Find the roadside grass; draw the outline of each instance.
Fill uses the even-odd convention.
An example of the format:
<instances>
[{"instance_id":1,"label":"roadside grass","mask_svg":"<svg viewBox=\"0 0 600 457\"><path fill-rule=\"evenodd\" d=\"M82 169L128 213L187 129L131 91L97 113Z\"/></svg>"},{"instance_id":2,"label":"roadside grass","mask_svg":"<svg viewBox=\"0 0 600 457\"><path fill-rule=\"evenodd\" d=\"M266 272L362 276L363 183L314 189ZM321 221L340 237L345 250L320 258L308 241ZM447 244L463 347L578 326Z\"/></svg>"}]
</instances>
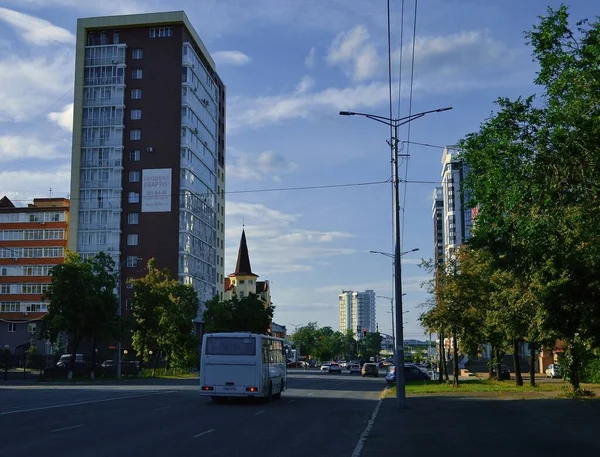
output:
<instances>
[{"instance_id":1,"label":"roadside grass","mask_svg":"<svg viewBox=\"0 0 600 457\"><path fill-rule=\"evenodd\" d=\"M186 370L168 370L162 368L156 369L153 377L153 369L142 369L141 378L167 379L194 379L199 377L199 372L190 372Z\"/></svg>"},{"instance_id":2,"label":"roadside grass","mask_svg":"<svg viewBox=\"0 0 600 457\"><path fill-rule=\"evenodd\" d=\"M566 398L572 396L569 383L540 383L533 387L526 383L522 386L517 386L514 380L510 381L500 381L484 379L470 379L468 380L461 380L456 388L452 386L452 382L439 383L434 381L415 381L407 382L406 389L407 395L435 394L462 394L467 393L496 394L499 396L504 396L530 398L543 397L547 398L558 397ZM582 384L581 388L600 395L600 384ZM396 393L396 386L394 385L387 390L387 397L395 397Z\"/></svg>"}]
</instances>

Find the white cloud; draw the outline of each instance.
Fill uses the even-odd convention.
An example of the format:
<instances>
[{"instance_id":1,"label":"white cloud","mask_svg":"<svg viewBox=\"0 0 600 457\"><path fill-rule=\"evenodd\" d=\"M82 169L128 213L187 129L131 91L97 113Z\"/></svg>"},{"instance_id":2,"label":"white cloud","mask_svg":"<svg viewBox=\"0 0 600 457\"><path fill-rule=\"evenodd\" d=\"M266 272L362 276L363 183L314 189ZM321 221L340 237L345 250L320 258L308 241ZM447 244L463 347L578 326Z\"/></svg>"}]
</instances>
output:
<instances>
[{"instance_id":1,"label":"white cloud","mask_svg":"<svg viewBox=\"0 0 600 457\"><path fill-rule=\"evenodd\" d=\"M269 208L262 204L256 204L232 202L228 200L226 204L226 217L228 221L226 232L226 268L234 268L241 233L242 223L245 227L252 267L259 274L267 277L271 274L294 273L312 270L315 264L333 256L348 255L354 254L356 250L339 245L354 235L337 231L325 231L302 229L296 227L300 221L300 215L286 213Z\"/></svg>"},{"instance_id":2,"label":"white cloud","mask_svg":"<svg viewBox=\"0 0 600 457\"><path fill-rule=\"evenodd\" d=\"M48 119L71 133L73 125L73 110L74 104L70 103L64 107L62 111L56 112L52 112L47 115Z\"/></svg>"},{"instance_id":3,"label":"white cloud","mask_svg":"<svg viewBox=\"0 0 600 457\"><path fill-rule=\"evenodd\" d=\"M146 0L142 1L136 0L120 0L117 2L93 2L78 0L2 0L8 4L13 4L20 7L35 8L58 8L84 10L87 13L93 12L93 13L110 15L127 14L156 11L159 6L159 2L155 0Z\"/></svg>"},{"instance_id":4,"label":"white cloud","mask_svg":"<svg viewBox=\"0 0 600 457\"><path fill-rule=\"evenodd\" d=\"M55 55L50 54L42 56L15 55L11 55L0 59L0 101L0 121L20 121L38 115L52 104L58 102L57 97L64 98L72 92L73 76L73 56L71 51L62 51Z\"/></svg>"},{"instance_id":5,"label":"white cloud","mask_svg":"<svg viewBox=\"0 0 600 457\"><path fill-rule=\"evenodd\" d=\"M52 189L52 197L68 197L70 186L70 166L65 164L55 168L46 168L42 170L31 169L14 171L0 171L0 181L5 189L2 194L7 196L17 206L23 206L28 203L32 202L33 198L37 198L49 196L49 190Z\"/></svg>"},{"instance_id":6,"label":"white cloud","mask_svg":"<svg viewBox=\"0 0 600 457\"><path fill-rule=\"evenodd\" d=\"M305 62L306 67L311 68L315 67L316 59L316 51L315 47L311 47L308 54L305 59L304 64Z\"/></svg>"},{"instance_id":7,"label":"white cloud","mask_svg":"<svg viewBox=\"0 0 600 457\"><path fill-rule=\"evenodd\" d=\"M251 62L251 58L245 54L239 51L218 51L212 54L213 59L217 65L227 65L242 66L247 64Z\"/></svg>"},{"instance_id":8,"label":"white cloud","mask_svg":"<svg viewBox=\"0 0 600 457\"><path fill-rule=\"evenodd\" d=\"M370 41L370 36L366 28L362 25L358 25L349 31L340 33L334 38L330 46L327 58L327 62L332 65L341 65L355 81L363 81L377 75L380 69L380 60L376 48Z\"/></svg>"},{"instance_id":9,"label":"white cloud","mask_svg":"<svg viewBox=\"0 0 600 457\"><path fill-rule=\"evenodd\" d=\"M40 46L49 46L57 43L64 44L74 44L75 40L74 35L67 30L56 26L45 20L2 7L0 7L0 20L7 23L19 33L26 42Z\"/></svg>"},{"instance_id":10,"label":"white cloud","mask_svg":"<svg viewBox=\"0 0 600 457\"><path fill-rule=\"evenodd\" d=\"M298 168L296 164L287 160L283 155L270 151L264 151L258 154L244 153L240 153L232 149L233 153L230 157L230 162L228 165L228 176L245 180L260 180L266 178L270 178L276 181L280 181L280 174L292 172Z\"/></svg>"},{"instance_id":11,"label":"white cloud","mask_svg":"<svg viewBox=\"0 0 600 457\"><path fill-rule=\"evenodd\" d=\"M0 136L0 157L3 161L16 159L18 161L28 159L46 160L67 159L71 156L71 149L69 141L58 142L54 141L43 141L32 136Z\"/></svg>"},{"instance_id":12,"label":"white cloud","mask_svg":"<svg viewBox=\"0 0 600 457\"><path fill-rule=\"evenodd\" d=\"M315 83L314 79L310 77L305 75L297 85L295 91L297 94L301 94L305 93L313 87Z\"/></svg>"}]
</instances>

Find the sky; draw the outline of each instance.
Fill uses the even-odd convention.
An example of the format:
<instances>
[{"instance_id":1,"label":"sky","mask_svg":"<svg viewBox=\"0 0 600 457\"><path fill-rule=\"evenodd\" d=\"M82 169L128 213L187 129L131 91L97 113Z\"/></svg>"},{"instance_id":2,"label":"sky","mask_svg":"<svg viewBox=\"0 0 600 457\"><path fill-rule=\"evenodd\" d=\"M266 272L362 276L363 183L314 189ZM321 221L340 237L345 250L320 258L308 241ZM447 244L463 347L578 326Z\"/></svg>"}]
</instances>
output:
<instances>
[{"instance_id":1,"label":"sky","mask_svg":"<svg viewBox=\"0 0 600 457\"><path fill-rule=\"evenodd\" d=\"M76 18L118 14L184 10L217 64L217 70L227 87L226 192L226 274L233 272L242 228L244 224L253 271L263 280L270 280L276 322L292 329L312 322L338 330L338 294L343 290L373 289L378 296L393 296L392 259L369 251L394 252L390 174L389 128L364 117L339 117L340 109L389 117L387 0L121 0L117 2L94 2L86 0L0 0L0 194L23 206L36 197L67 197L69 192ZM540 93L533 83L537 69L524 35L549 6L558 7L561 2L550 0L418 0L415 18L415 0L391 0L392 117L396 119L413 113L451 106L454 110L425 116L399 129L402 152L410 155L401 162L400 176L408 182L401 184L402 251L419 250L402 257L402 276L405 338L426 338L417 320L429 296L420 285L431 277L418 263L433 256L432 193L440 180L442 145L452 145L479 126L493 111L495 99ZM594 1L574 0L568 3L573 21L595 17ZM377 298L377 321L381 332L391 333L390 300Z\"/></svg>"}]
</instances>

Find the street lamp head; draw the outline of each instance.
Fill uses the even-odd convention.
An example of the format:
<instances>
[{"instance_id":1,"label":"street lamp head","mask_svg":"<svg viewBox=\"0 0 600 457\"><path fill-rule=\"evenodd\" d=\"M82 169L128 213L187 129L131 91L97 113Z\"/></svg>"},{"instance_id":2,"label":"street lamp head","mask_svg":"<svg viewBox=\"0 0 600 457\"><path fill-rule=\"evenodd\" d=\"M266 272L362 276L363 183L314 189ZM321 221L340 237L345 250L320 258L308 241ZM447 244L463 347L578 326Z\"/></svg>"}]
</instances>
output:
<instances>
[{"instance_id":1,"label":"street lamp head","mask_svg":"<svg viewBox=\"0 0 600 457\"><path fill-rule=\"evenodd\" d=\"M415 248L410 251L408 252L414 252L419 251L419 248Z\"/></svg>"},{"instance_id":2,"label":"street lamp head","mask_svg":"<svg viewBox=\"0 0 600 457\"><path fill-rule=\"evenodd\" d=\"M451 110L454 108L452 107L444 107L446 108L441 108L436 110L436 112L441 112Z\"/></svg>"},{"instance_id":3,"label":"street lamp head","mask_svg":"<svg viewBox=\"0 0 600 457\"><path fill-rule=\"evenodd\" d=\"M354 112L346 111L340 111L339 114L340 115L346 116L355 115L355 113Z\"/></svg>"}]
</instances>

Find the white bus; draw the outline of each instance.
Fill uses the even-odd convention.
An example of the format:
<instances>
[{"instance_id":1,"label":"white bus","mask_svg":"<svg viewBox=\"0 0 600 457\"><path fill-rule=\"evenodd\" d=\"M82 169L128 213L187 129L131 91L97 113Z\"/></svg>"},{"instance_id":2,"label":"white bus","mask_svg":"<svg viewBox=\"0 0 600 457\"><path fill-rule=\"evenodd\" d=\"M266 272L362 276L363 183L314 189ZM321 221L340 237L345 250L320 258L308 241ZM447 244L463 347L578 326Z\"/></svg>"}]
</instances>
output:
<instances>
[{"instance_id":1,"label":"white bus","mask_svg":"<svg viewBox=\"0 0 600 457\"><path fill-rule=\"evenodd\" d=\"M240 333L210 333L203 336L201 355L200 377L201 395L211 397L215 401L222 397L262 397L269 401L280 398L282 393L287 387L287 373L284 340L279 338L263 335L238 332Z\"/></svg>"}]
</instances>

